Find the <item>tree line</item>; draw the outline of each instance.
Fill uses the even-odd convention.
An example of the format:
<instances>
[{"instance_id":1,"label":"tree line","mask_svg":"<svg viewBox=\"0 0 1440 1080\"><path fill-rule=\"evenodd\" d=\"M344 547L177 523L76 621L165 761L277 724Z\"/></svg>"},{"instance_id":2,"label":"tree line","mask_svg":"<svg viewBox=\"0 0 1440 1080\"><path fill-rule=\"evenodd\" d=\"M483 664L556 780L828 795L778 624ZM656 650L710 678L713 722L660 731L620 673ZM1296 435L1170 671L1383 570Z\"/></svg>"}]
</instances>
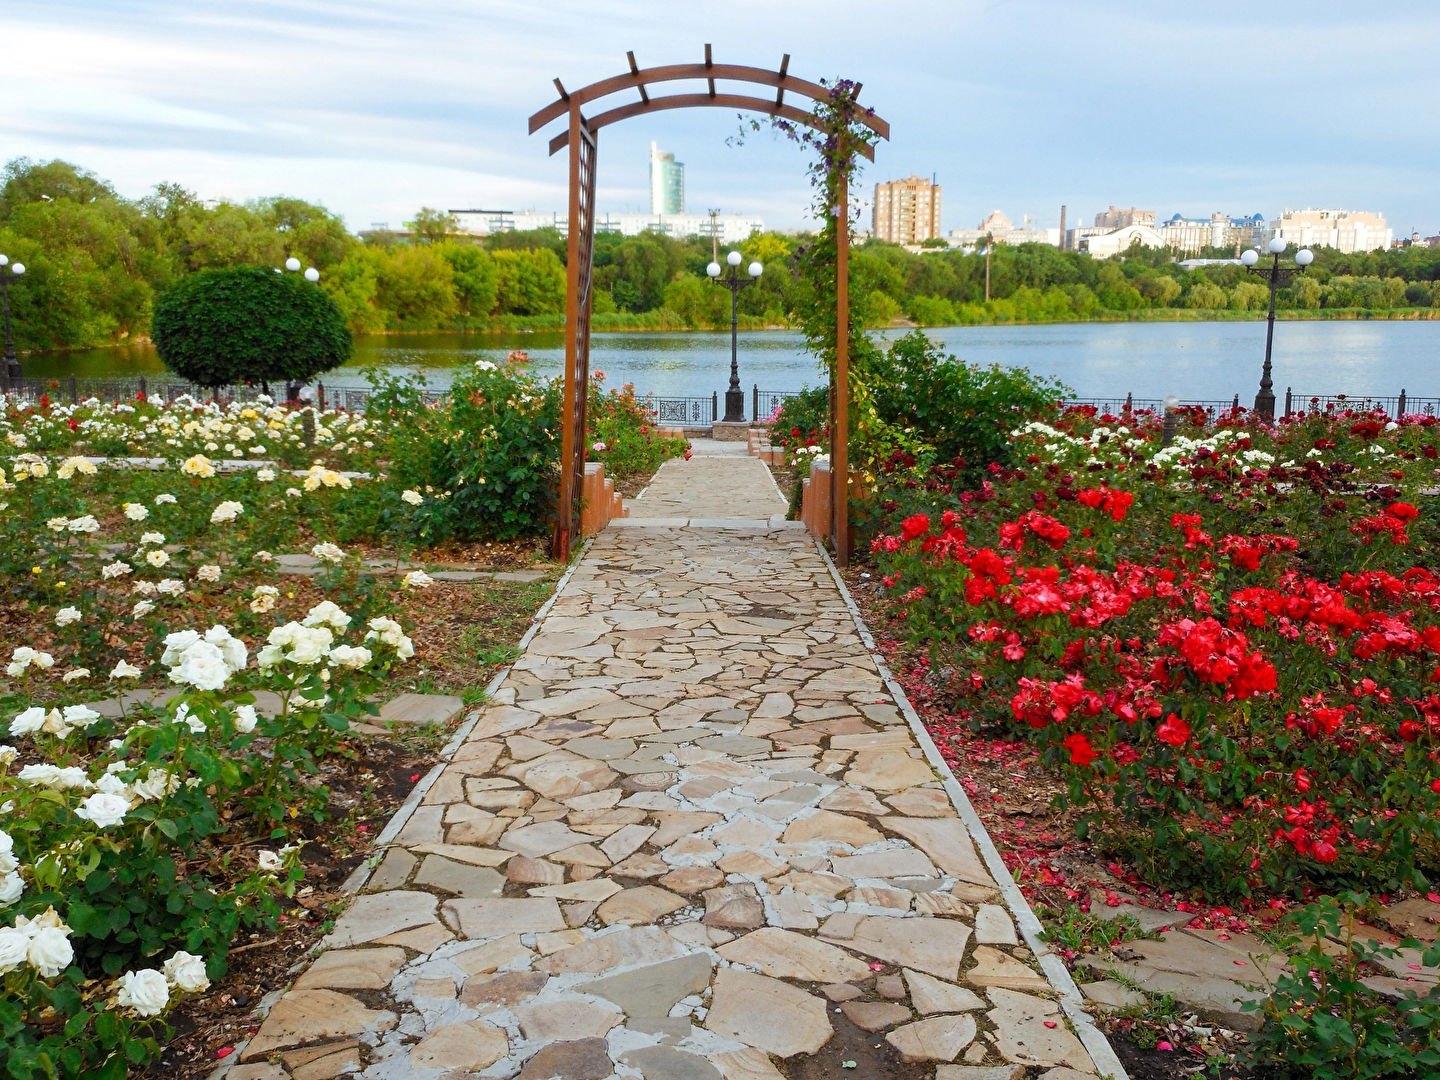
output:
<instances>
[{"instance_id":1,"label":"tree line","mask_svg":"<svg viewBox=\"0 0 1440 1080\"><path fill-rule=\"evenodd\" d=\"M9 290L16 344L20 350L90 347L148 336L155 298L182 278L203 269L236 266L280 267L293 254L321 271L321 283L356 334L417 330L559 328L565 305L565 237L554 229L476 237L460 234L448 213L423 207L404 230L351 234L337 215L304 200L278 196L242 203L208 202L177 184L161 183L141 199L125 199L100 177L67 162L16 159L0 171L0 251L28 266L24 281ZM1245 317L1268 306L1268 286L1238 265L1182 268L1170 252L1139 249L1106 261L1040 244L993 245L988 253L934 248L917 253L873 240L852 248L851 301L867 323L937 325L1131 318ZM713 247L707 239L601 233L594 240L594 307L596 328L723 328L730 322L730 294L705 278ZM1317 314L1440 312L1440 249L1412 247L1350 255L1319 248L1312 268L1279 296L1278 307ZM760 260L765 273L737 299L743 326L791 326L810 299L810 283L800 269L814 237L770 232L754 235L739 245L746 262Z\"/></svg>"}]
</instances>

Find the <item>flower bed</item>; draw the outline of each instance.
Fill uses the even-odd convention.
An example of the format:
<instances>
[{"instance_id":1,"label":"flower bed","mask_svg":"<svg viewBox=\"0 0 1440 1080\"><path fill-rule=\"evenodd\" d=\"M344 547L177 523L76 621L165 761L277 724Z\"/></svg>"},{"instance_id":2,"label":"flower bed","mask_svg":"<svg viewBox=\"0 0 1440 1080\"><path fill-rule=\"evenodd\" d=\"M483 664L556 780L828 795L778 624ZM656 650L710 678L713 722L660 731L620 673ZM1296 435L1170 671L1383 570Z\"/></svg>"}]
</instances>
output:
<instances>
[{"instance_id":1,"label":"flower bed","mask_svg":"<svg viewBox=\"0 0 1440 1080\"><path fill-rule=\"evenodd\" d=\"M1097 417L1092 410L1074 410L1015 432L1020 469L995 469L979 489L959 490L954 467L890 471L881 496L889 525L873 543L899 633L912 643L907 679L923 682L941 712L990 731L1029 738L1065 780L1083 832L1107 850L1128 856L1150 880L1224 900L1266 892L1300 895L1346 887L1386 890L1426 886L1440 866L1440 577L1430 565L1440 532L1433 495L1440 430L1429 417L1394 424L1371 415L1311 416L1281 423L1273 431L1232 418L1209 432L1186 420L1168 447L1156 417Z\"/></svg>"}]
</instances>

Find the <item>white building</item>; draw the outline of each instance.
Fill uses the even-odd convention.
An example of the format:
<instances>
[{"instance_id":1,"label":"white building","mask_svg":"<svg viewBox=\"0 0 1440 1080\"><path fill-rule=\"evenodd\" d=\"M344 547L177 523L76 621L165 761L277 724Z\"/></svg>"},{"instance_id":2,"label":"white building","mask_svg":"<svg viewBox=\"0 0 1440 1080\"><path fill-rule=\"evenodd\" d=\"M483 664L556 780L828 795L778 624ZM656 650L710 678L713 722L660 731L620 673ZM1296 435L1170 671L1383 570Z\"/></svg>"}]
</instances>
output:
<instances>
[{"instance_id":1,"label":"white building","mask_svg":"<svg viewBox=\"0 0 1440 1080\"><path fill-rule=\"evenodd\" d=\"M1041 243L1059 246L1060 230L1033 226L1028 214L1024 217L1022 225L1017 226L999 209L993 211L974 229L952 229L947 238L949 246L970 249L981 247L989 236L994 243L1012 244Z\"/></svg>"},{"instance_id":2,"label":"white building","mask_svg":"<svg viewBox=\"0 0 1440 1080\"><path fill-rule=\"evenodd\" d=\"M650 145L650 157L649 166L651 197L651 211L652 215L681 216L685 211L684 164L675 161L673 153L660 151L653 140Z\"/></svg>"},{"instance_id":3,"label":"white building","mask_svg":"<svg viewBox=\"0 0 1440 1080\"><path fill-rule=\"evenodd\" d=\"M1272 235L1280 237L1293 247L1330 247L1346 253L1350 253L1390 248L1394 233L1386 224L1383 214L1377 212L1324 209L1287 210L1271 226Z\"/></svg>"},{"instance_id":4,"label":"white building","mask_svg":"<svg viewBox=\"0 0 1440 1080\"><path fill-rule=\"evenodd\" d=\"M683 214L597 213L595 223L596 233L617 233L628 236L652 232L679 238L700 236L708 239L712 233L712 217L707 214ZM553 228L563 233L568 230L567 214L530 211L459 211L454 213L460 232L480 236L503 232ZM734 244L766 229L761 217L739 214L719 214L714 217L714 231L720 244Z\"/></svg>"},{"instance_id":5,"label":"white building","mask_svg":"<svg viewBox=\"0 0 1440 1080\"><path fill-rule=\"evenodd\" d=\"M1155 228L1142 224L1133 224L1116 229L1096 232L1090 229L1081 228L1072 231L1071 249L1087 252L1094 258L1106 258L1123 254L1136 244L1151 248L1162 248L1166 246L1165 240Z\"/></svg>"},{"instance_id":6,"label":"white building","mask_svg":"<svg viewBox=\"0 0 1440 1080\"><path fill-rule=\"evenodd\" d=\"M1156 227L1168 247L1177 252L1196 252L1212 248L1239 249L1262 246L1268 238L1267 225L1262 214L1257 213L1250 216L1233 217L1217 212L1205 218L1186 218L1177 213Z\"/></svg>"}]
</instances>

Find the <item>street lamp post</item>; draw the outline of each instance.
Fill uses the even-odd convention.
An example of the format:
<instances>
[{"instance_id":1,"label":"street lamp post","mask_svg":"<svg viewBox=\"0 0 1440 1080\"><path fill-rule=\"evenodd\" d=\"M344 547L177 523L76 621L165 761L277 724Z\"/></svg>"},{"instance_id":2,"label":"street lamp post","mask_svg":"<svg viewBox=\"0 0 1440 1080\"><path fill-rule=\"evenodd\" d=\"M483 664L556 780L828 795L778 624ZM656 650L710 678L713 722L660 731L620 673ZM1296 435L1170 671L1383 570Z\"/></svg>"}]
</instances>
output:
<instances>
[{"instance_id":1,"label":"street lamp post","mask_svg":"<svg viewBox=\"0 0 1440 1080\"><path fill-rule=\"evenodd\" d=\"M725 397L724 423L740 423L744 421L744 396L738 376L738 295L740 290L755 283L763 272L763 265L757 261L751 262L747 268L748 278L742 277L738 269L743 258L740 252L732 250L727 255L728 272L722 277L722 268L719 262L713 261L708 264L706 272L713 282L728 287L732 294L732 315L731 322L732 352L729 383Z\"/></svg>"},{"instance_id":2,"label":"street lamp post","mask_svg":"<svg viewBox=\"0 0 1440 1080\"><path fill-rule=\"evenodd\" d=\"M10 311L8 303L8 290L11 280L25 273L24 263L11 263L7 255L0 254L0 308L3 312L4 340L3 367L0 371L0 390L7 390L13 387L18 388L22 375L22 371L13 345Z\"/></svg>"},{"instance_id":3,"label":"street lamp post","mask_svg":"<svg viewBox=\"0 0 1440 1080\"><path fill-rule=\"evenodd\" d=\"M286 398L288 404L298 401L301 385L287 379L286 390ZM294 256L289 256L284 263L285 270L291 272L297 272L301 270L302 263L300 259ZM303 275L306 280L312 283L318 283L320 276L319 270L312 266L305 269Z\"/></svg>"},{"instance_id":4,"label":"street lamp post","mask_svg":"<svg viewBox=\"0 0 1440 1080\"><path fill-rule=\"evenodd\" d=\"M1286 249L1286 241L1277 235L1268 242L1267 249L1273 256L1272 263L1269 267L1258 266L1262 253L1252 248L1241 255L1241 262L1252 273L1268 278L1269 300L1265 354L1260 385L1254 404L1254 411L1267 420L1273 421L1275 414L1275 397L1272 380L1272 353L1277 289L1286 286L1295 275L1302 272L1314 259L1313 253L1307 249L1298 250L1294 257L1295 267L1281 267L1279 263L1280 254Z\"/></svg>"}]
</instances>

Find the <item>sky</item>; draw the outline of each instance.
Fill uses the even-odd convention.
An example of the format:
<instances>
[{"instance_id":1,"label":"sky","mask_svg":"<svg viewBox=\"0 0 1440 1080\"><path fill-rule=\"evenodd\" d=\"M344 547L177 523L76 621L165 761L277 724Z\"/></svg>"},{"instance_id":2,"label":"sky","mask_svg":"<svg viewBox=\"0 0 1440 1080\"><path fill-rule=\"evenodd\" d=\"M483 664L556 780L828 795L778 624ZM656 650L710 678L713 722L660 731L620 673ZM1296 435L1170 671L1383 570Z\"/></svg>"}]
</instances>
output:
<instances>
[{"instance_id":1,"label":"sky","mask_svg":"<svg viewBox=\"0 0 1440 1080\"><path fill-rule=\"evenodd\" d=\"M789 53L791 74L813 80L847 77L864 83L861 100L890 122L892 133L854 187L865 223L874 182L932 174L943 187L943 229L974 228L991 209L1053 228L1065 203L1070 224L1087 223L1110 204L1195 216L1327 207L1383 212L1397 235L1440 233L1440 7L1432 0L1174 3L1163 0L710 0L290 0L5 0L0 6L0 161L62 159L92 171L131 199L172 181L207 199L239 201L283 194L322 204L357 230L400 226L422 207L564 211L566 155L546 156L560 123L528 136L527 117L556 98L555 77L572 90L627 70L627 49L642 67L700 61L709 42L717 62L774 68ZM766 128L738 140L742 119L730 109L696 109L634 117L600 133L598 211L648 212L648 149L652 139L686 165L687 210L760 215L771 229L806 228L811 198L804 151Z\"/></svg>"}]
</instances>

